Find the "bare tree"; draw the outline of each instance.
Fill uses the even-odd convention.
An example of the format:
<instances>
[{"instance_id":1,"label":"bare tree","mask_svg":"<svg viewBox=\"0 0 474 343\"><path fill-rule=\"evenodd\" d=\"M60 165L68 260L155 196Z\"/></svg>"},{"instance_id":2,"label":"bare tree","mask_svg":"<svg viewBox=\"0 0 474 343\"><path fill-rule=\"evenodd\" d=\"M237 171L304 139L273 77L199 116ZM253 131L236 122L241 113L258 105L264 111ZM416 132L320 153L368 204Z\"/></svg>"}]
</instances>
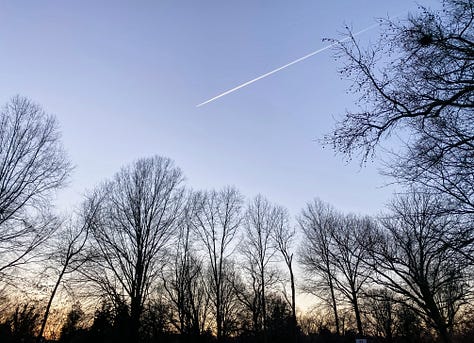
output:
<instances>
[{"instance_id":1,"label":"bare tree","mask_svg":"<svg viewBox=\"0 0 474 343\"><path fill-rule=\"evenodd\" d=\"M355 315L356 322L359 335L363 335L363 330L360 305L360 298L362 293L363 287L366 283L370 275L370 271L366 263L368 256L368 252L365 244L363 243L372 226L372 221L367 217L358 217L354 215L347 215L342 217L335 230L332 231L333 246L330 250L331 259L338 274L334 281L336 287L350 303Z\"/></svg>"},{"instance_id":2,"label":"bare tree","mask_svg":"<svg viewBox=\"0 0 474 343\"><path fill-rule=\"evenodd\" d=\"M336 271L331 253L333 232L336 228L338 215L332 207L316 198L313 202L309 203L298 218L298 222L303 234L299 255L299 261L307 273L312 277L311 282L307 290L314 294L314 288L318 289L328 290L330 297L330 303L334 318L336 333L340 334L340 329L334 280L336 276ZM314 283L313 277L316 277L316 283ZM321 296L319 292L314 295Z\"/></svg>"},{"instance_id":3,"label":"bare tree","mask_svg":"<svg viewBox=\"0 0 474 343\"><path fill-rule=\"evenodd\" d=\"M242 197L236 189L232 188L226 188L220 191L213 191L205 193L196 193L196 199L199 203L199 210L194 218L194 225L195 231L204 248L210 272L210 285L209 289L215 317L217 338L219 341L225 336L226 330L226 318L224 314L226 310L227 301L226 296L229 286L226 277L226 263L229 263L230 254L235 250L235 239L242 221Z\"/></svg>"},{"instance_id":4,"label":"bare tree","mask_svg":"<svg viewBox=\"0 0 474 343\"><path fill-rule=\"evenodd\" d=\"M365 308L368 313L368 320L373 326L373 335L381 336L389 343L393 342L396 320L396 308L397 303L395 299L395 294L386 288L372 288L367 291L365 295Z\"/></svg>"},{"instance_id":5,"label":"bare tree","mask_svg":"<svg viewBox=\"0 0 474 343\"><path fill-rule=\"evenodd\" d=\"M360 306L359 302L363 287L367 281L369 273L365 261L368 255L365 245L361 243L371 226L371 221L367 218L350 215L343 215L334 211L331 207L317 199L303 211L299 221L305 236L302 247L301 256L301 262L307 271L319 277L321 282L313 286L329 291L336 323L336 332L338 328L338 318L336 297L335 290L343 295L350 304L355 317L359 335L363 335L363 331Z\"/></svg>"},{"instance_id":6,"label":"bare tree","mask_svg":"<svg viewBox=\"0 0 474 343\"><path fill-rule=\"evenodd\" d=\"M280 208L271 204L267 199L258 194L249 204L245 214L244 225L245 236L241 249L246 260L245 269L250 275L253 281L255 296L258 300L260 307L260 313L255 313L254 318L254 330L262 333L263 342L267 342L267 326L266 322L267 318L266 293L267 289L272 281L275 277L270 265L272 259L277 251L273 243L274 232L281 223L282 217Z\"/></svg>"},{"instance_id":7,"label":"bare tree","mask_svg":"<svg viewBox=\"0 0 474 343\"><path fill-rule=\"evenodd\" d=\"M88 256L84 256L83 251L87 241L91 225L93 225L93 221L96 217L98 208L98 203L92 199L88 202L85 202L82 212L78 218L62 224L62 229L58 230L56 240L57 246L53 248L49 260L55 262L59 267L58 274L51 293L42 318L40 330L37 338L37 342L42 342L44 333L53 301L60 286L65 276L78 270L88 260ZM47 267L56 269L55 265Z\"/></svg>"},{"instance_id":8,"label":"bare tree","mask_svg":"<svg viewBox=\"0 0 474 343\"><path fill-rule=\"evenodd\" d=\"M239 271L234 260L228 258L224 261L223 268L223 281L221 287L221 295L222 319L223 317L222 326L222 338L226 338L237 335L241 330L241 321L240 323L242 309L234 285L240 276ZM211 289L211 294L215 294L212 281L210 282ZM209 274L211 281L213 278L212 273Z\"/></svg>"},{"instance_id":9,"label":"bare tree","mask_svg":"<svg viewBox=\"0 0 474 343\"><path fill-rule=\"evenodd\" d=\"M27 261L30 254L49 237L56 226L55 219L49 212L51 205L50 201L53 192L64 185L71 171L71 166L62 147L57 123L54 117L46 114L40 106L23 97L17 96L4 106L0 113L0 272L23 263Z\"/></svg>"},{"instance_id":10,"label":"bare tree","mask_svg":"<svg viewBox=\"0 0 474 343\"><path fill-rule=\"evenodd\" d=\"M182 186L183 177L180 169L169 159L156 156L151 158L137 160L133 165L121 169L113 179L98 189L97 194L101 197L100 208L92 226L93 246L97 251L92 271L87 274L113 295L120 297L121 291L125 292L130 308L130 339L137 342L140 325L140 317L152 283L159 277L164 263L163 256L167 244L177 230L183 209L184 193Z\"/></svg>"},{"instance_id":11,"label":"bare tree","mask_svg":"<svg viewBox=\"0 0 474 343\"><path fill-rule=\"evenodd\" d=\"M177 320L173 320L173 324L183 337L197 337L204 332L208 314L208 306L209 298L205 283L205 272L204 265L201 258L197 254L193 245L193 230L192 221L195 214L197 203L192 195L185 209L184 214L184 218L180 227L176 243L177 247L175 251L171 253L173 256L169 265L163 276L163 282L164 288L177 317Z\"/></svg>"},{"instance_id":12,"label":"bare tree","mask_svg":"<svg viewBox=\"0 0 474 343\"><path fill-rule=\"evenodd\" d=\"M236 297L240 303L243 310L240 316L241 323L248 327L247 331L249 331L254 334L261 329L262 309L260 290L261 286L258 281L258 274L256 270L256 266L253 264L242 266L242 272L234 278L232 284Z\"/></svg>"},{"instance_id":13,"label":"bare tree","mask_svg":"<svg viewBox=\"0 0 474 343\"><path fill-rule=\"evenodd\" d=\"M443 342L451 342L451 331L453 327L456 314L464 302L469 291L467 287L465 270L467 262L456 250L449 248L442 236L458 224L455 217L438 214L443 206L438 198L428 194L414 192L406 196L398 197L391 206L392 213L382 219L382 226L371 235L370 250L372 267L376 272L377 282L400 296L403 302L415 311L429 325L436 330Z\"/></svg>"},{"instance_id":14,"label":"bare tree","mask_svg":"<svg viewBox=\"0 0 474 343\"><path fill-rule=\"evenodd\" d=\"M297 339L297 334L296 330L297 326L296 307L296 297L295 278L293 266L293 251L296 235L296 230L290 226L288 213L286 209L279 207L276 212L275 228L273 232L273 242L277 250L282 256L285 264L288 270L291 293L291 299L289 302L291 309L293 337L295 342ZM286 293L284 298L287 298Z\"/></svg>"}]
</instances>

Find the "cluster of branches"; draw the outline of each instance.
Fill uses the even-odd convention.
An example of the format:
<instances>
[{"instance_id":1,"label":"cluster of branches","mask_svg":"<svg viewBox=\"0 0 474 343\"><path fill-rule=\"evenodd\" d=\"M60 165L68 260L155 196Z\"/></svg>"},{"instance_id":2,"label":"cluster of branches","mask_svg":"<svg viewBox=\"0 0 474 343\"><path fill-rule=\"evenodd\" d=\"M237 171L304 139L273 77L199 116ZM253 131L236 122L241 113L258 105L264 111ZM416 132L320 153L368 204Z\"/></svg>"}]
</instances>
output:
<instances>
[{"instance_id":1,"label":"cluster of branches","mask_svg":"<svg viewBox=\"0 0 474 343\"><path fill-rule=\"evenodd\" d=\"M350 39L337 44L337 56L345 64L340 71L342 76L353 82L351 90L358 98L357 109L348 111L337 124L333 132L325 137L325 142L333 146L336 151L350 156L359 153L363 162L375 154L385 140L393 135L403 142L400 149L391 147L391 157L384 172L403 185L428 188L430 192L441 193L449 198L447 209L465 213L472 213L474 208L473 178L474 138L473 95L474 66L472 62L474 53L474 2L470 0L443 0L440 12L421 7L421 14L412 15L406 20L381 20L382 32L380 39L368 48L363 48L349 32Z\"/></svg>"},{"instance_id":2,"label":"cluster of branches","mask_svg":"<svg viewBox=\"0 0 474 343\"><path fill-rule=\"evenodd\" d=\"M361 230L354 231L351 252L352 260L363 250L364 257L361 264L352 264L352 268L327 262L335 251L339 253L339 231L341 216L319 203L308 206L300 221L306 235L317 243L315 247L323 254L314 260L310 258L310 245L306 247L305 266L315 272L327 288L339 290L349 301L356 315L358 302L354 301L362 283L384 286L382 299L389 296L393 304L403 303L401 310L409 309L428 327L435 331L443 342L454 342L453 331L464 304L469 301L472 284L474 184L474 118L473 114L474 78L473 60L474 52L474 2L470 0L444 0L440 11L420 7L420 14L411 15L405 20L381 19L382 32L379 40L365 49L349 31L350 39L336 42L336 55L344 64L340 71L342 76L352 81L351 91L357 95L357 108L346 112L331 134L323 139L337 151L349 157L359 153L363 163L381 151L387 153L386 138L397 137L398 148L389 139L388 161L385 153L385 166L383 173L405 188L407 195L398 197L391 206L391 213L375 222L365 224L363 239L358 238ZM334 293L329 292L335 321L338 322ZM347 286L343 289L334 276L343 273ZM392 336L394 328L386 324L384 330L388 338Z\"/></svg>"}]
</instances>

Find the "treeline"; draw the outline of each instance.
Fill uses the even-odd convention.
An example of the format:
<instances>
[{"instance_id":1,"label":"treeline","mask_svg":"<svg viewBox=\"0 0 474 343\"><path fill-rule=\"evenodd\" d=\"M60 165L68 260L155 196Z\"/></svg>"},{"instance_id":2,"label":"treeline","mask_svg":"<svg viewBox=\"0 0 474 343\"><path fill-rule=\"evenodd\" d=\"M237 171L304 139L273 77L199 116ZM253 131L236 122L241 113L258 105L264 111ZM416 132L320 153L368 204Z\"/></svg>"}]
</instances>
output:
<instances>
[{"instance_id":1,"label":"treeline","mask_svg":"<svg viewBox=\"0 0 474 343\"><path fill-rule=\"evenodd\" d=\"M25 98L15 97L3 108L1 126L1 242L2 322L0 332L2 342L57 340L64 342L127 342L190 341L281 342L353 341L357 337L367 337L376 342L466 342L473 339L472 302L472 216L450 207L453 203L440 195L414 189L394 199L389 211L376 218L341 213L318 199L309 202L293 223L287 210L260 195L248 200L234 187L208 191L194 191L185 186L183 173L170 159L157 156L138 160L122 169L87 194L79 209L66 220L53 213L51 194L65 183L72 168L61 146L55 120ZM309 293L316 297L314 308L297 311L296 294ZM300 273L295 272L296 264L302 268Z\"/></svg>"}]
</instances>

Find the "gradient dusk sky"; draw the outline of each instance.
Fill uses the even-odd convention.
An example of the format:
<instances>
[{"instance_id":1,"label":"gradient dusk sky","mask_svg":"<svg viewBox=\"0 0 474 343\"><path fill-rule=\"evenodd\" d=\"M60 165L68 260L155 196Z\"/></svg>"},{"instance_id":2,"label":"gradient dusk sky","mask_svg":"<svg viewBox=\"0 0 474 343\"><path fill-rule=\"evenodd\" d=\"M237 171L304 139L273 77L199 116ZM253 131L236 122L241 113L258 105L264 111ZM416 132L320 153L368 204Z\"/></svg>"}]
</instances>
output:
<instances>
[{"instance_id":1,"label":"gradient dusk sky","mask_svg":"<svg viewBox=\"0 0 474 343\"><path fill-rule=\"evenodd\" d=\"M0 101L2 105L16 94L27 96L44 107L47 112L56 115L60 124L65 148L76 167L69 187L59 194L60 208L68 208L80 202L83 193L137 158L158 154L172 158L183 170L189 186L196 189L211 189L233 184L246 196L251 197L259 193L288 208L294 216L307 202L316 196L342 210L370 214L377 213L390 197L393 187L381 187L389 181L378 175L376 162L370 162L362 169L357 162L346 163L344 157L335 155L329 148L323 149L317 140L330 131L336 118L353 105L354 96L345 92L349 82L340 79L332 50L323 52L199 108L195 105L326 45L322 38L341 38L345 23L357 31L374 24L376 18L399 15L403 19L409 11L416 11L418 5L412 0L387 1L373 0L308 1L3 1L0 5ZM376 28L358 37L363 42L374 40L380 31ZM438 1L420 0L420 5L439 6Z\"/></svg>"}]
</instances>

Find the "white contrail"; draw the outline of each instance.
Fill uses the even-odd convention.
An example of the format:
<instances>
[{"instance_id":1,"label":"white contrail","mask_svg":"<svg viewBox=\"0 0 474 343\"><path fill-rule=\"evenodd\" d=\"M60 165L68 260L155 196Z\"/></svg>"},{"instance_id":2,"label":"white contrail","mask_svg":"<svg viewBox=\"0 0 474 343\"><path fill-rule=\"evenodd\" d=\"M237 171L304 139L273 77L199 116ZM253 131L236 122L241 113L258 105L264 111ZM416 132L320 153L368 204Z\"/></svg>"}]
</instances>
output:
<instances>
[{"instance_id":1,"label":"white contrail","mask_svg":"<svg viewBox=\"0 0 474 343\"><path fill-rule=\"evenodd\" d=\"M211 102L240 89L253 83L264 78L269 76L290 66L306 59L326 50L334 46L339 43L349 40L352 36L348 36L344 38L331 44L310 53L304 56L286 64L271 71L266 73L246 82L224 92L208 100L196 105L196 107L200 107ZM353 34L352 37L354 37L374 28L380 24L378 23L372 25Z\"/></svg>"}]
</instances>

